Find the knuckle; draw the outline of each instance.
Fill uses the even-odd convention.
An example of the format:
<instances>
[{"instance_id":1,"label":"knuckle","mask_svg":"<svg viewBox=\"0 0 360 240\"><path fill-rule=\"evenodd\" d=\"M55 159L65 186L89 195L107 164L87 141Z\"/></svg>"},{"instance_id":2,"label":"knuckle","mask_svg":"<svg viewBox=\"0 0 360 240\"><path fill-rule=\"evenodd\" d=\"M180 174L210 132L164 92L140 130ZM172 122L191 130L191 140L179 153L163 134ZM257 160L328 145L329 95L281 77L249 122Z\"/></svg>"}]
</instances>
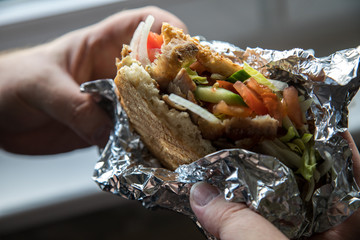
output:
<instances>
[{"instance_id":1,"label":"knuckle","mask_svg":"<svg viewBox=\"0 0 360 240\"><path fill-rule=\"evenodd\" d=\"M234 221L239 213L239 211L241 211L244 209L239 206L241 206L240 204L232 203L230 204L229 204L227 208L222 211L219 217L219 221L223 224L220 225L227 225L227 223Z\"/></svg>"},{"instance_id":2,"label":"knuckle","mask_svg":"<svg viewBox=\"0 0 360 240\"><path fill-rule=\"evenodd\" d=\"M143 9L147 10L148 13L152 13L157 12L161 10L160 8L154 5L149 5L151 6L147 6Z\"/></svg>"},{"instance_id":3,"label":"knuckle","mask_svg":"<svg viewBox=\"0 0 360 240\"><path fill-rule=\"evenodd\" d=\"M89 99L81 99L81 100L77 102L73 109L71 117L73 122L77 123L81 122L84 118L89 118L93 112L93 105L90 103L92 102L87 100Z\"/></svg>"},{"instance_id":4,"label":"knuckle","mask_svg":"<svg viewBox=\"0 0 360 240\"><path fill-rule=\"evenodd\" d=\"M218 236L223 236L232 231L235 226L235 229L241 228L241 223L242 219L241 214L243 213L244 209L247 209L246 205L239 203L228 203L225 208L221 209L221 211L219 214L217 226L218 226L217 233Z\"/></svg>"}]
</instances>

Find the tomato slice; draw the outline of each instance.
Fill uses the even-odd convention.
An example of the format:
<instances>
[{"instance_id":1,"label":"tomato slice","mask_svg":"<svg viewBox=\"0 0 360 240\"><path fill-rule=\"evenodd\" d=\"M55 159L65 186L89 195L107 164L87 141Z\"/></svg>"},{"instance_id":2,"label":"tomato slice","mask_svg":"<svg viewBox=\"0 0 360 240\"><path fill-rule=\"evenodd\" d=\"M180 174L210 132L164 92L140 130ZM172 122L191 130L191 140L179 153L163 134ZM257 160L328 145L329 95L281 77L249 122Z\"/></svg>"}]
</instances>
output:
<instances>
[{"instance_id":1,"label":"tomato slice","mask_svg":"<svg viewBox=\"0 0 360 240\"><path fill-rule=\"evenodd\" d=\"M150 30L148 37L147 45L148 49L155 48L161 48L161 47L163 43L163 39L161 35L154 32L151 32Z\"/></svg>"},{"instance_id":2,"label":"tomato slice","mask_svg":"<svg viewBox=\"0 0 360 240\"><path fill-rule=\"evenodd\" d=\"M238 93L235 89L233 85L233 83L226 81L220 80L215 81L218 83L220 88L223 88L238 94Z\"/></svg>"},{"instance_id":3,"label":"tomato slice","mask_svg":"<svg viewBox=\"0 0 360 240\"><path fill-rule=\"evenodd\" d=\"M264 104L268 110L270 116L276 119L279 123L279 125L282 125L282 120L284 115L283 112L283 106L280 100L275 94L271 93L272 94L264 94L262 97Z\"/></svg>"},{"instance_id":4,"label":"tomato slice","mask_svg":"<svg viewBox=\"0 0 360 240\"><path fill-rule=\"evenodd\" d=\"M150 62L153 62L156 58L157 54L161 53L161 50L160 49L152 48L154 49L149 49L147 50L148 54L148 55Z\"/></svg>"},{"instance_id":5,"label":"tomato slice","mask_svg":"<svg viewBox=\"0 0 360 240\"><path fill-rule=\"evenodd\" d=\"M301 128L302 127L304 123L303 122L301 109L298 98L298 92L295 87L291 86L286 88L285 88L283 92L283 97L286 105L287 111L287 113L289 117L294 123L297 128Z\"/></svg>"},{"instance_id":6,"label":"tomato slice","mask_svg":"<svg viewBox=\"0 0 360 240\"><path fill-rule=\"evenodd\" d=\"M250 79L246 81L246 86L255 92L261 97L262 101L267 109L270 116L274 118L279 121L279 125L281 125L283 116L283 107L280 100L274 92L267 86L258 83L254 78L250 78Z\"/></svg>"},{"instance_id":7,"label":"tomato slice","mask_svg":"<svg viewBox=\"0 0 360 240\"><path fill-rule=\"evenodd\" d=\"M190 69L197 72L199 75L203 74L206 70L206 68L198 61L196 61L190 65Z\"/></svg>"},{"instance_id":8,"label":"tomato slice","mask_svg":"<svg viewBox=\"0 0 360 240\"><path fill-rule=\"evenodd\" d=\"M273 93L271 89L268 87L264 85L258 83L255 79L251 77L245 82L246 86L255 92L260 96L262 96L264 94L268 93L272 94Z\"/></svg>"},{"instance_id":9,"label":"tomato slice","mask_svg":"<svg viewBox=\"0 0 360 240\"><path fill-rule=\"evenodd\" d=\"M229 116L238 117L248 117L252 115L252 110L251 110L247 107L243 106L231 105L226 104L224 101L221 101L215 105L213 105L212 110L213 113L217 115L218 114L224 114Z\"/></svg>"},{"instance_id":10,"label":"tomato slice","mask_svg":"<svg viewBox=\"0 0 360 240\"><path fill-rule=\"evenodd\" d=\"M151 62L153 62L155 59L157 54L161 52L161 47L163 43L163 39L162 36L156 33L150 31L148 36L147 45L148 56Z\"/></svg>"},{"instance_id":11,"label":"tomato slice","mask_svg":"<svg viewBox=\"0 0 360 240\"><path fill-rule=\"evenodd\" d=\"M255 92L254 92L243 83L240 81L238 81L233 85L234 87L242 97L245 102L249 107L251 109L257 114L260 115L264 115L268 114L268 111L264 104Z\"/></svg>"}]
</instances>

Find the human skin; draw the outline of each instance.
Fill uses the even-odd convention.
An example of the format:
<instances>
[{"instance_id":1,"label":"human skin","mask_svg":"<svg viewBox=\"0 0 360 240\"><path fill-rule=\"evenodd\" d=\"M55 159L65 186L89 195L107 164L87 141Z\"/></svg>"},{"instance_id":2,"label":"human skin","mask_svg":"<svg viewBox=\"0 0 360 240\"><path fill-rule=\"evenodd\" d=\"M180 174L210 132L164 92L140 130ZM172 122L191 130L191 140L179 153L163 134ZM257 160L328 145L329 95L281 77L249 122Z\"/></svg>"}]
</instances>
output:
<instances>
[{"instance_id":1,"label":"human skin","mask_svg":"<svg viewBox=\"0 0 360 240\"><path fill-rule=\"evenodd\" d=\"M225 201L224 197L217 188L205 183L194 184L191 190L190 199L191 206L199 221L206 230L218 238L224 240L259 239L259 240L272 239L287 239L284 235L267 220L255 212L251 210L243 203L234 203ZM360 210L356 210L347 220L323 233L314 235L308 238L310 240L345 240L358 239L360 235ZM353 154L353 170L355 179L358 185L360 182L360 158L358 150L349 132L341 134L348 142Z\"/></svg>"},{"instance_id":2,"label":"human skin","mask_svg":"<svg viewBox=\"0 0 360 240\"><path fill-rule=\"evenodd\" d=\"M97 105L97 99L88 94L81 93L78 86L85 82L98 79L112 78L116 75L115 59L120 56L122 46L129 43L138 24L150 14L156 18L151 31L160 32L162 22L168 22L173 25L186 29L184 23L172 14L157 7L144 7L120 12L96 24L66 34L48 43L22 50L8 51L0 54L0 147L11 152L23 154L49 154L65 152L93 145L105 146L112 124L111 118Z\"/></svg>"}]
</instances>

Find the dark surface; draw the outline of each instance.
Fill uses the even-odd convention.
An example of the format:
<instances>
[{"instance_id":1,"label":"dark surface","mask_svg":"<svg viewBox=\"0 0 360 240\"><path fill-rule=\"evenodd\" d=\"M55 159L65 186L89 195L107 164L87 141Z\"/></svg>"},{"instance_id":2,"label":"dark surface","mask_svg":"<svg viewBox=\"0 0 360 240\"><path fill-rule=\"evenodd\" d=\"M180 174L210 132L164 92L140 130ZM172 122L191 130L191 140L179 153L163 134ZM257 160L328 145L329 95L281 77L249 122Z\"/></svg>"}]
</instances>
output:
<instances>
[{"instance_id":1,"label":"dark surface","mask_svg":"<svg viewBox=\"0 0 360 240\"><path fill-rule=\"evenodd\" d=\"M89 240L94 239L99 239L103 240L110 239L170 239L174 240L181 239L206 239L202 233L191 219L183 215L168 210L160 209L149 210L142 207L140 203L133 201L128 201L128 203L115 207L108 208L100 211L83 214L69 219L64 219L51 222L30 228L8 233L5 235L0 236L1 240L35 239L39 240L46 239L85 239Z\"/></svg>"}]
</instances>

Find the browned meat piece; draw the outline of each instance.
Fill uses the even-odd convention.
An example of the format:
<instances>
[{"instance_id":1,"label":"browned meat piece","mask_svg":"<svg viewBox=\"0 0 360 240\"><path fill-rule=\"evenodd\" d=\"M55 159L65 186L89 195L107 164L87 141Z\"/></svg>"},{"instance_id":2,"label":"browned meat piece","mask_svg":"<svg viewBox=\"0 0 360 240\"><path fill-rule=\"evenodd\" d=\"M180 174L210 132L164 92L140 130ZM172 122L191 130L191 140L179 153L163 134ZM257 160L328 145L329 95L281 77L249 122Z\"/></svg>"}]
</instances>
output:
<instances>
[{"instance_id":1,"label":"browned meat piece","mask_svg":"<svg viewBox=\"0 0 360 240\"><path fill-rule=\"evenodd\" d=\"M191 62L195 57L198 51L198 49L194 43L190 42L186 42L181 40L173 39L169 44L162 47L162 53L158 57L148 69L150 74L159 84L162 90L166 89L170 81L174 79L179 71L187 62Z\"/></svg>"},{"instance_id":2,"label":"browned meat piece","mask_svg":"<svg viewBox=\"0 0 360 240\"><path fill-rule=\"evenodd\" d=\"M266 138L270 139L276 137L277 133L278 125L278 121L268 115L263 116L258 116L254 118L240 118L234 117L228 120L224 121L226 135L227 137L236 141L244 138L253 137Z\"/></svg>"},{"instance_id":3,"label":"browned meat piece","mask_svg":"<svg viewBox=\"0 0 360 240\"><path fill-rule=\"evenodd\" d=\"M201 132L203 137L206 139L211 140L215 140L225 135L225 127L222 123L218 124L211 123L200 117L199 118L197 123Z\"/></svg>"},{"instance_id":4,"label":"browned meat piece","mask_svg":"<svg viewBox=\"0 0 360 240\"><path fill-rule=\"evenodd\" d=\"M197 55L197 59L205 69L211 73L215 73L228 77L234 73L242 69L240 65L233 63L230 59L223 56L222 56L216 52L212 51L209 47L198 44L199 51Z\"/></svg>"},{"instance_id":5,"label":"browned meat piece","mask_svg":"<svg viewBox=\"0 0 360 240\"><path fill-rule=\"evenodd\" d=\"M243 68L241 66L233 62L228 58L222 56L216 52L211 50L209 47L201 45L197 39L186 34L181 30L168 24L163 24L162 29L162 34L164 42L161 51L162 52L154 62L146 69L150 74L159 84L162 90L166 89L170 81L175 78L176 75L183 66L183 64L191 62L197 59L203 69L211 73L216 73L226 77Z\"/></svg>"},{"instance_id":6,"label":"browned meat piece","mask_svg":"<svg viewBox=\"0 0 360 240\"><path fill-rule=\"evenodd\" d=\"M196 89L196 85L190 77L186 70L183 67L178 73L174 79L174 80L169 83L167 90L168 93L173 93L183 97L186 98L189 91L192 92Z\"/></svg>"}]
</instances>

